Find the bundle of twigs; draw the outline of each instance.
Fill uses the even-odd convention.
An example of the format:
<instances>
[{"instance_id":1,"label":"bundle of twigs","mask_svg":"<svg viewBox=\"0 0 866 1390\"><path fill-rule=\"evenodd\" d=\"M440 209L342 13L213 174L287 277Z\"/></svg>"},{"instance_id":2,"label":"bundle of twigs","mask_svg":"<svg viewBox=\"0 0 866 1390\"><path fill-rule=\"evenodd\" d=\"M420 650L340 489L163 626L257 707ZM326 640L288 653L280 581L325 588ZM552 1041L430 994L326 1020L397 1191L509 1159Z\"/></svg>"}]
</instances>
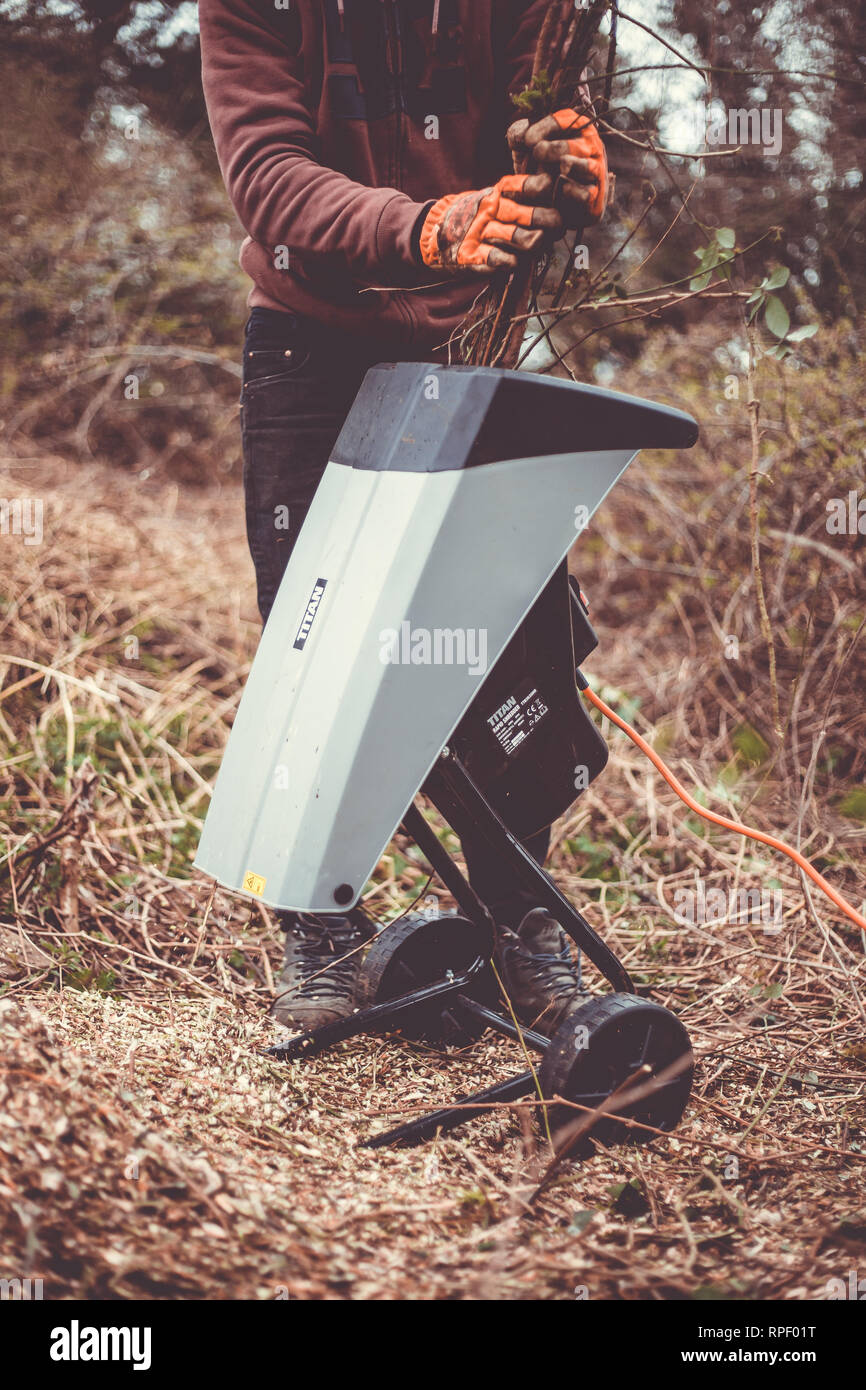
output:
<instances>
[{"instance_id":1,"label":"bundle of twigs","mask_svg":"<svg viewBox=\"0 0 866 1390\"><path fill-rule=\"evenodd\" d=\"M555 0L546 13L538 38L529 85L516 102L521 112L535 121L565 106L586 107L580 95L580 82L603 16L611 8L612 0L590 0L586 7L577 8L574 0ZM524 333L536 263L527 255L516 269L498 273L477 303L463 338L463 361L468 364L513 367L517 362ZM515 173L530 172L526 157L515 153L513 159Z\"/></svg>"}]
</instances>

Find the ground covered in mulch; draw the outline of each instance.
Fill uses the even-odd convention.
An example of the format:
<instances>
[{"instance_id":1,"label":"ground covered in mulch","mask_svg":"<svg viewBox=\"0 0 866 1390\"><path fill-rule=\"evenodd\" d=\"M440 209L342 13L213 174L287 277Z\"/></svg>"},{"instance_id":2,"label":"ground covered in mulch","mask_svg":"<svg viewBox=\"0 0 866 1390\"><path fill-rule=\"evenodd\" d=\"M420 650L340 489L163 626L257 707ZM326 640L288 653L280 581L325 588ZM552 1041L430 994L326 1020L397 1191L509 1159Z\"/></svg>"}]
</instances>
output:
<instances>
[{"instance_id":1,"label":"ground covered in mulch","mask_svg":"<svg viewBox=\"0 0 866 1390\"><path fill-rule=\"evenodd\" d=\"M693 1097L675 1135L561 1164L539 1192L550 1152L533 1103L501 1108L417 1150L374 1152L357 1147L365 1135L523 1068L520 1046L491 1038L448 1052L393 1037L350 1041L305 1064L279 1065L260 1051L280 1035L266 1014L282 944L270 914L219 892L189 868L209 791L258 632L236 487L183 489L167 481L43 457L6 459L0 493L45 498L42 545L9 544L0 620L0 1027L0 1276L44 1279L45 1297L322 1299L824 1298L864 1260L866 1205L864 943L859 932L785 861L690 818L639 753L614 732L610 767L556 828L553 873L625 961L641 991L674 1009L690 1030L698 1062ZM709 423L694 455L641 460L582 542L577 566L603 643L586 667L600 693L626 713L705 803L793 840L862 911L864 840L864 587L861 538L827 536L824 500L858 484L851 387L857 348L838 339L831 364L766 369L763 405L761 544L782 728L773 730L770 662L755 603L748 516L748 422L740 402L707 410L707 382L731 373L720 344L684 344L647 358L620 385L694 409ZM448 906L412 848L399 840L382 861L365 903L383 921L431 893ZM716 920L678 921L679 893L719 889L730 905ZM742 910L740 892L774 891L772 921ZM690 380L687 359L704 362L700 384Z\"/></svg>"}]
</instances>

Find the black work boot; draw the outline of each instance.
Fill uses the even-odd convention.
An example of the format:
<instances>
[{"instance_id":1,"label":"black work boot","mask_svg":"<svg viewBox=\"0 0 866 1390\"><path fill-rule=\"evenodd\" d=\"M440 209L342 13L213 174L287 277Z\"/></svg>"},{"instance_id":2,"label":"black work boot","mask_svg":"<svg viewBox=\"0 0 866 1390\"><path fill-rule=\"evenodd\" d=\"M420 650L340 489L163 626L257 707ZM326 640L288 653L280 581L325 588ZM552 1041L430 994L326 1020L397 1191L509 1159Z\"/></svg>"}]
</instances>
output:
<instances>
[{"instance_id":1,"label":"black work boot","mask_svg":"<svg viewBox=\"0 0 866 1390\"><path fill-rule=\"evenodd\" d=\"M361 952L356 950L366 938L354 924L344 917L317 917L299 913L285 916L283 923L286 934L284 964L271 1013L283 1025L293 1030L305 1031L348 1016L354 1009L354 992Z\"/></svg>"},{"instance_id":2,"label":"black work boot","mask_svg":"<svg viewBox=\"0 0 866 1390\"><path fill-rule=\"evenodd\" d=\"M585 1002L587 994L581 987L571 952L570 940L561 926L545 908L534 908L523 917L516 932L507 926L497 925L495 957L504 988L520 1021L550 1037L565 1016Z\"/></svg>"}]
</instances>

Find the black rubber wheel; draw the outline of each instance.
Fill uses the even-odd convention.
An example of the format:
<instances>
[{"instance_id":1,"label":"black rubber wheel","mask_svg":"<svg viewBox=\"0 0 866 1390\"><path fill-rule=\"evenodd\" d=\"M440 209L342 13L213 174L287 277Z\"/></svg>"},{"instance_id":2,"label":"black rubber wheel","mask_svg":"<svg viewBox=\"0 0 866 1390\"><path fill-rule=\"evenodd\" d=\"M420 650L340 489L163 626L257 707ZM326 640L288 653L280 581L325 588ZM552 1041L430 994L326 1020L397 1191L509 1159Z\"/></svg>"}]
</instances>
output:
<instances>
[{"instance_id":1,"label":"black rubber wheel","mask_svg":"<svg viewBox=\"0 0 866 1390\"><path fill-rule=\"evenodd\" d=\"M593 998L567 1017L555 1032L540 1067L539 1080L545 1098L561 1097L594 1110L644 1065L650 1066L652 1075L638 1080L633 1089L644 1089L657 1075L673 1069L673 1073L640 1099L596 1121L575 1147L575 1153L592 1152L590 1136L604 1144L650 1142L652 1131L622 1124L623 1117L665 1132L673 1130L682 1116L692 1085L694 1064L688 1032L678 1018L663 1006L631 994L619 993ZM549 1111L550 1128L557 1130L579 1118L582 1112L560 1104Z\"/></svg>"},{"instance_id":2,"label":"black rubber wheel","mask_svg":"<svg viewBox=\"0 0 866 1390\"><path fill-rule=\"evenodd\" d=\"M456 975L462 974L478 956L487 954L483 934L469 919L456 916L428 917L410 916L385 928L374 938L359 972L355 998L360 1008L380 1003L442 980L449 971ZM481 1035L485 1025L458 1017L458 1009L435 1004L420 1007L404 1017L395 1029L408 1038L460 1044L472 1041ZM496 998L495 982L488 965L466 993L487 1005L494 1005Z\"/></svg>"}]
</instances>

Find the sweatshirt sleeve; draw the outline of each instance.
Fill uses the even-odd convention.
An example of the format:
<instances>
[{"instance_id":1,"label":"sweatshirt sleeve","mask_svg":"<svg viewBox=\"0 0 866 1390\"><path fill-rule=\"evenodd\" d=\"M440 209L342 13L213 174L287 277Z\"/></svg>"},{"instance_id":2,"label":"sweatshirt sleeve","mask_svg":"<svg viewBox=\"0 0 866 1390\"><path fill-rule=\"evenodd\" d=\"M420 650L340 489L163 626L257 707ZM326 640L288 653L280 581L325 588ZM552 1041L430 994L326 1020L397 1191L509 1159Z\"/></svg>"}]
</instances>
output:
<instances>
[{"instance_id":1,"label":"sweatshirt sleeve","mask_svg":"<svg viewBox=\"0 0 866 1390\"><path fill-rule=\"evenodd\" d=\"M307 102L301 51L301 25L296 6L278 10L272 0L199 0L203 87L216 151L228 194L242 225L253 240L270 249L285 245L305 260L325 257L332 263L342 261L355 279L372 278L413 262L413 231L424 207L394 188L369 188L321 164L314 117Z\"/></svg>"}]
</instances>

